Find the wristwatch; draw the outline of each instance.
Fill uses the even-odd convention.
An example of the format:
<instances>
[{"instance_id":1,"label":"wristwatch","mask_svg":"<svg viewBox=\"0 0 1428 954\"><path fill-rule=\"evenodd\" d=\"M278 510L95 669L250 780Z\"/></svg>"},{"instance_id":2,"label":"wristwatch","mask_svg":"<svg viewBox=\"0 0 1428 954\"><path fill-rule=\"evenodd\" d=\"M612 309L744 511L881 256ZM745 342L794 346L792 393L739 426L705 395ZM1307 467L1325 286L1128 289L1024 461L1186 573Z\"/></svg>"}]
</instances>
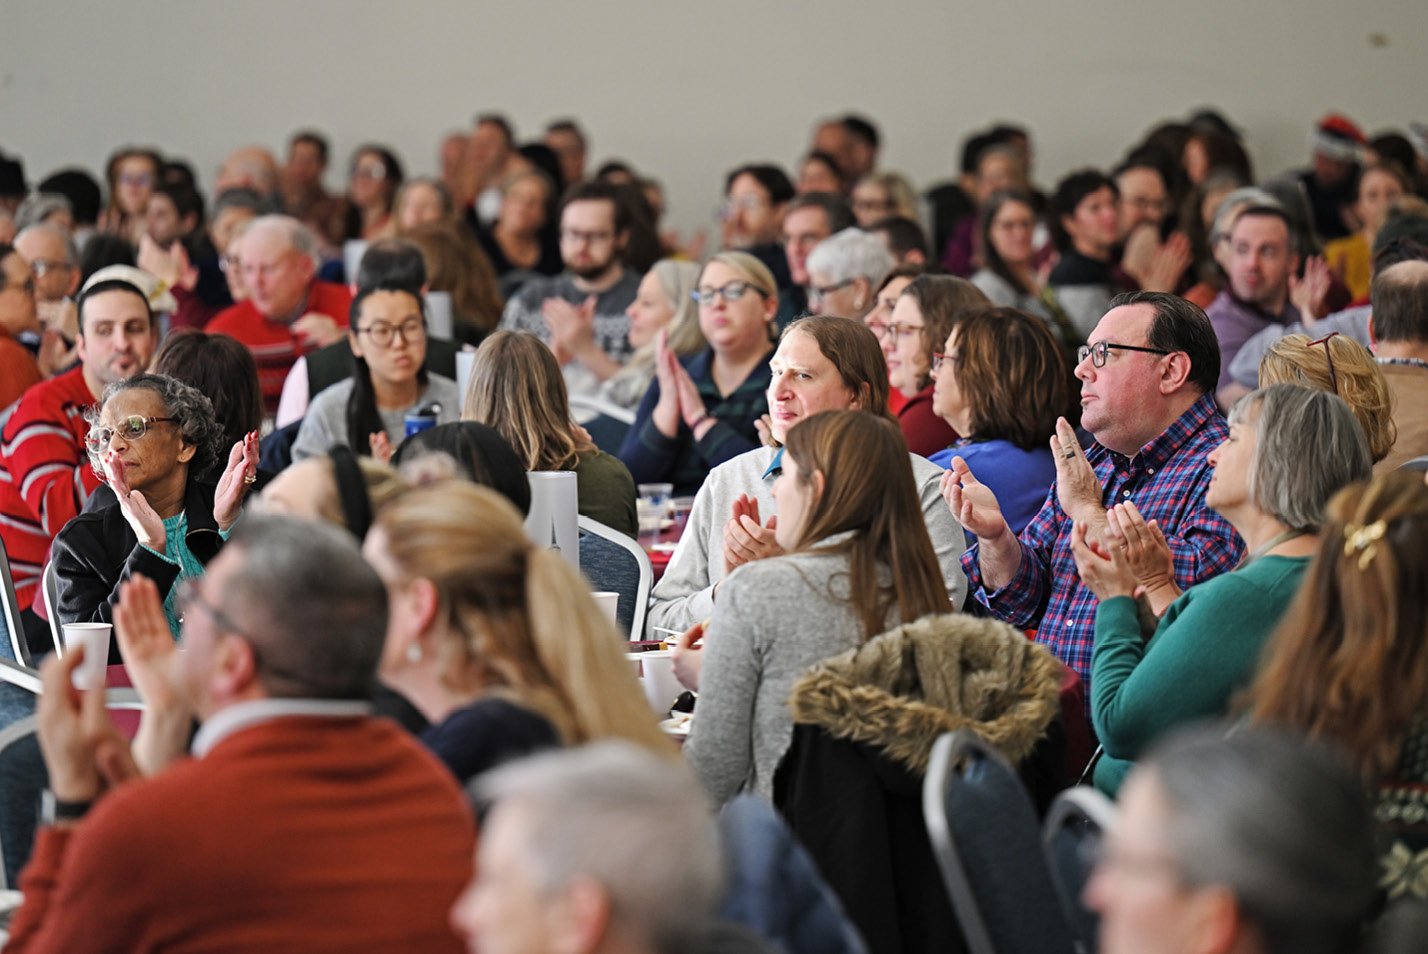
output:
<instances>
[{"instance_id":1,"label":"wristwatch","mask_svg":"<svg viewBox=\"0 0 1428 954\"><path fill-rule=\"evenodd\" d=\"M52 791L45 789L42 794L41 817L41 823L45 825L52 825L58 822L77 821L85 816L93 804L93 800L75 801L66 801L56 798Z\"/></svg>"}]
</instances>

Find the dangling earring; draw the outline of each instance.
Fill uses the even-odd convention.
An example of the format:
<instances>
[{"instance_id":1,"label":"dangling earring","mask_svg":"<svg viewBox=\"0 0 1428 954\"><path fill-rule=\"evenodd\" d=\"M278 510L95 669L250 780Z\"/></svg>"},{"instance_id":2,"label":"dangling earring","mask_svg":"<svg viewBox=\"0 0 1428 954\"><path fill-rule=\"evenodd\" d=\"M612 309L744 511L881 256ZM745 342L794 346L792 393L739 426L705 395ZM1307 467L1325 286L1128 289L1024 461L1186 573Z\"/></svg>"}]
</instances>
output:
<instances>
[{"instance_id":1,"label":"dangling earring","mask_svg":"<svg viewBox=\"0 0 1428 954\"><path fill-rule=\"evenodd\" d=\"M420 663L423 657L421 646L418 643L414 642L408 645L405 653L406 661L410 664L414 665Z\"/></svg>"}]
</instances>

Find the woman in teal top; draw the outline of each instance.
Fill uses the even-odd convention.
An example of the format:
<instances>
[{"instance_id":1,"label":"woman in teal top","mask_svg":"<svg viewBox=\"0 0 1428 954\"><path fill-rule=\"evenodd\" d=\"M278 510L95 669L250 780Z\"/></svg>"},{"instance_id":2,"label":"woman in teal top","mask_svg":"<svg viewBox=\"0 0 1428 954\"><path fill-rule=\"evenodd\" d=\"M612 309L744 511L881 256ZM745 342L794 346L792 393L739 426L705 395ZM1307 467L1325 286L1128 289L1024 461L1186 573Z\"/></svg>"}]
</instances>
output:
<instances>
[{"instance_id":1,"label":"woman in teal top","mask_svg":"<svg viewBox=\"0 0 1428 954\"><path fill-rule=\"evenodd\" d=\"M1230 435L1208 458L1214 469L1204 502L1231 523L1244 539L1249 553L1237 569L1180 593L1173 583L1169 551L1154 521L1146 524L1130 503L1118 505L1108 513L1109 530L1104 540L1088 539L1086 526L1078 524L1071 543L1081 577L1098 598L1090 693L1094 728L1105 751L1093 774L1096 787L1113 796L1136 758L1165 731L1181 723L1224 714L1234 691L1248 682L1264 642L1287 607L1315 550L1328 499L1341 487L1370 476L1372 461L1365 436L1347 405L1334 394L1283 384L1257 390L1238 402L1229 414ZM1142 592L1160 619L1148 641L1143 637L1135 595Z\"/></svg>"}]
</instances>

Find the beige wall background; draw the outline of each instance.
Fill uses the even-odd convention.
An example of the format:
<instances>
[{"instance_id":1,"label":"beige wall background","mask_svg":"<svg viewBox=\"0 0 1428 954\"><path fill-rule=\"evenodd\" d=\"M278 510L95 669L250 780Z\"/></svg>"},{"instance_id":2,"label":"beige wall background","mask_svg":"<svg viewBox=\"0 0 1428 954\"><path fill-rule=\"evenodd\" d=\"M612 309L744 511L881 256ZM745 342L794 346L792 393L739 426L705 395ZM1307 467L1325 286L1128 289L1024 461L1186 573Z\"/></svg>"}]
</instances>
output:
<instances>
[{"instance_id":1,"label":"beige wall background","mask_svg":"<svg viewBox=\"0 0 1428 954\"><path fill-rule=\"evenodd\" d=\"M228 149L252 141L281 151L291 131L310 124L327 132L335 150L328 185L339 186L350 150L366 140L393 145L412 174L433 172L440 138L486 109L507 112L522 139L536 137L550 118L576 115L591 135L595 160L621 157L666 183L672 224L684 229L711 224L725 171L744 160L772 160L792 169L818 116L852 108L876 119L884 135L883 167L905 171L919 186L954 173L961 136L996 119L1017 120L1034 131L1038 181L1045 185L1079 164L1109 165L1155 121L1213 103L1245 130L1258 175L1304 163L1310 126L1326 109L1344 110L1370 132L1428 118L1424 50L1428 48L1428 5L1419 0L1206 0L1171 5L1122 0L1003 2L793 2L746 0L700 3L617 0L605 3L319 0L133 0L84 4L53 0L3 0L0 36L0 148L21 155L32 180L68 163L100 170L112 147L143 142L193 162L205 184Z\"/></svg>"}]
</instances>

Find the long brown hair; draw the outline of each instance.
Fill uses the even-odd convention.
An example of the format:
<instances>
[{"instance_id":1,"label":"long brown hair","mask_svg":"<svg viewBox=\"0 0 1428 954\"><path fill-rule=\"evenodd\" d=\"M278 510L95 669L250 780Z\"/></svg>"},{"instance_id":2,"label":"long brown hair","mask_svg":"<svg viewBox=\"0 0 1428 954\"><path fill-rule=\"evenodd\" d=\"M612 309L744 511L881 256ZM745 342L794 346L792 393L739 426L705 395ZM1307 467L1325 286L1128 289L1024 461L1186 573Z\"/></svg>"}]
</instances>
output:
<instances>
[{"instance_id":1,"label":"long brown hair","mask_svg":"<svg viewBox=\"0 0 1428 954\"><path fill-rule=\"evenodd\" d=\"M830 549L848 554L851 599L862 618L866 639L882 631L889 612L894 604L907 622L930 613L944 613L952 610L936 554L929 536L906 444L899 427L889 419L857 410L820 412L795 424L788 433L785 453L796 462L803 482L811 482L814 471L823 474L824 492L814 501L793 552L809 550L831 535L855 530L850 538ZM891 569L890 584L879 583L878 565Z\"/></svg>"},{"instance_id":2,"label":"long brown hair","mask_svg":"<svg viewBox=\"0 0 1428 954\"><path fill-rule=\"evenodd\" d=\"M525 534L520 516L498 492L463 481L448 481L410 491L381 511L374 525L384 530L388 554L405 578L430 580L438 594L438 615L452 637L438 645L442 681L454 691L506 696L546 717L567 744L576 745L607 736L625 738L666 755L672 752L624 654L624 642L590 597L588 584L554 552L533 546Z\"/></svg>"},{"instance_id":3,"label":"long brown hair","mask_svg":"<svg viewBox=\"0 0 1428 954\"><path fill-rule=\"evenodd\" d=\"M475 352L461 419L490 425L510 443L529 471L572 470L584 454L596 452L596 446L573 429L567 391L558 363L549 348L530 332L501 330L488 337Z\"/></svg>"},{"instance_id":4,"label":"long brown hair","mask_svg":"<svg viewBox=\"0 0 1428 954\"><path fill-rule=\"evenodd\" d=\"M1319 550L1293 602L1266 646L1258 675L1246 698L1252 722L1284 725L1343 747L1369 780L1380 777L1397 767L1406 735L1428 710L1428 541L1428 490L1417 473L1393 472L1366 482L1350 485L1331 499Z\"/></svg>"},{"instance_id":5,"label":"long brown hair","mask_svg":"<svg viewBox=\"0 0 1428 954\"><path fill-rule=\"evenodd\" d=\"M964 309L953 326L957 336L956 356L950 358L957 385L970 411L970 433L963 435L981 440L1005 440L1028 452L1045 447L1056 426L1056 419L1071 406L1074 378L1064 351L1044 321L1019 310L1002 307Z\"/></svg>"},{"instance_id":6,"label":"long brown hair","mask_svg":"<svg viewBox=\"0 0 1428 954\"><path fill-rule=\"evenodd\" d=\"M477 242L463 226L449 221L423 223L405 232L402 237L419 246L427 268L428 290L448 292L451 296L454 321L486 331L496 328L504 307L497 277L486 255Z\"/></svg>"},{"instance_id":7,"label":"long brown hair","mask_svg":"<svg viewBox=\"0 0 1428 954\"><path fill-rule=\"evenodd\" d=\"M968 280L952 275L924 275L914 279L901 293L900 297L910 297L918 306L925 324L920 332L926 367L917 380L918 388L926 388L931 381L931 367L934 353L942 349L958 315L970 308L989 307L993 304L982 291Z\"/></svg>"}]
</instances>

